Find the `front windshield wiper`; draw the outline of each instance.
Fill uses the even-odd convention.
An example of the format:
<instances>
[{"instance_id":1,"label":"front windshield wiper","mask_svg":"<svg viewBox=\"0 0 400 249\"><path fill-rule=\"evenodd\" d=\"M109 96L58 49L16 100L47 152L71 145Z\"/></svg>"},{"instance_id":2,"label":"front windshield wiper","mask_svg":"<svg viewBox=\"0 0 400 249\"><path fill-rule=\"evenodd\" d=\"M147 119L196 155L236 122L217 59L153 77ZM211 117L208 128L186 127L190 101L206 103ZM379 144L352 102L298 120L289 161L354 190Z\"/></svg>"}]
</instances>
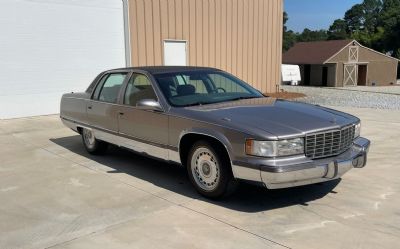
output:
<instances>
[{"instance_id":1,"label":"front windshield wiper","mask_svg":"<svg viewBox=\"0 0 400 249\"><path fill-rule=\"evenodd\" d=\"M199 102L195 102L190 104L184 105L184 107L197 106L205 105L210 104L212 104L210 102L206 102L198 101Z\"/></svg>"},{"instance_id":2,"label":"front windshield wiper","mask_svg":"<svg viewBox=\"0 0 400 249\"><path fill-rule=\"evenodd\" d=\"M262 98L258 96L240 96L242 97L238 97L231 99L227 100L229 101L233 101L240 100L249 99L258 98Z\"/></svg>"},{"instance_id":3,"label":"front windshield wiper","mask_svg":"<svg viewBox=\"0 0 400 249\"><path fill-rule=\"evenodd\" d=\"M225 102L232 101L242 100L247 99L260 98L262 97L256 96L241 96L243 97L238 97L231 99L224 100L222 101L212 102L208 102L200 101L185 105L184 106L184 107L197 106L212 104Z\"/></svg>"}]
</instances>

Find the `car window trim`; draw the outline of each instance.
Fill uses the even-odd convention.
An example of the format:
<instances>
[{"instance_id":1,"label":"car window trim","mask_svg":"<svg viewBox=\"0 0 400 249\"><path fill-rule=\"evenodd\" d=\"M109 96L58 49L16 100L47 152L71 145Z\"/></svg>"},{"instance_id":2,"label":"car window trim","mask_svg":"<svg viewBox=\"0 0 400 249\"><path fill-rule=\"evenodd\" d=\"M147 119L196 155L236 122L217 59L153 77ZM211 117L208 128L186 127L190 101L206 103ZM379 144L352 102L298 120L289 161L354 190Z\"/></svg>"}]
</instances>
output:
<instances>
[{"instance_id":1,"label":"car window trim","mask_svg":"<svg viewBox=\"0 0 400 249\"><path fill-rule=\"evenodd\" d=\"M130 107L136 109L141 109L140 107L129 105L124 103L125 98L125 94L128 87L128 85L131 79L135 74L137 75L141 75L147 78L150 83L150 87L151 86L156 97L157 98L156 101L159 102L164 112L164 108L160 102L160 99L154 85L153 81L147 74L135 71L132 71L129 75L128 79L127 80L124 84L120 97L119 105L126 107Z\"/></svg>"},{"instance_id":2,"label":"car window trim","mask_svg":"<svg viewBox=\"0 0 400 249\"><path fill-rule=\"evenodd\" d=\"M131 74L128 72L124 71L118 72L119 71L115 72L109 72L104 74L99 80L94 89L92 93L91 100L97 102L111 104L118 105L121 92L121 91L127 80ZM125 77L118 92L117 97L117 101L115 102L110 102L99 100L99 96L96 96L94 96L97 88L100 87L101 87L100 92L99 90L98 95L100 95L100 94L103 89L105 83L108 78L114 74L125 74Z\"/></svg>"}]
</instances>

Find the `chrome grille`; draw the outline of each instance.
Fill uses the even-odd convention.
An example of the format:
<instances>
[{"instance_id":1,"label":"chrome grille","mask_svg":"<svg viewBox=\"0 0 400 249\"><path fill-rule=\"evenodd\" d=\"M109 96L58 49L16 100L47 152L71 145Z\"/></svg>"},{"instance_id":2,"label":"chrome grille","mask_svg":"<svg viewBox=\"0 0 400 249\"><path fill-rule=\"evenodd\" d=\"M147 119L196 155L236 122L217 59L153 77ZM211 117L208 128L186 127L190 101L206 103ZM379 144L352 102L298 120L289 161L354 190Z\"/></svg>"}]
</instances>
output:
<instances>
[{"instance_id":1,"label":"chrome grille","mask_svg":"<svg viewBox=\"0 0 400 249\"><path fill-rule=\"evenodd\" d=\"M318 158L327 157L340 154L350 148L354 139L355 126L349 126L339 130L331 130L323 132L311 134L306 135L305 144L305 153L307 157L314 158Z\"/></svg>"}]
</instances>

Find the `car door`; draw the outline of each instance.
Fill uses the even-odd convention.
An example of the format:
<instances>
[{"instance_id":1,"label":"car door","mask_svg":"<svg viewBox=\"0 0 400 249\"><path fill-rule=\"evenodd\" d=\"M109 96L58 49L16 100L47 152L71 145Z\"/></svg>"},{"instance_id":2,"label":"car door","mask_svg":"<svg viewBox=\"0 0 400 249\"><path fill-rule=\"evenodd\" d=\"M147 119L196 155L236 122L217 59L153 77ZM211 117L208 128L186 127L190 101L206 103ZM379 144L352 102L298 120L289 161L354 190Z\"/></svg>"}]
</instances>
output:
<instances>
[{"instance_id":1,"label":"car door","mask_svg":"<svg viewBox=\"0 0 400 249\"><path fill-rule=\"evenodd\" d=\"M113 139L118 132L118 97L124 82L127 77L128 73L126 72L117 72L113 73L110 73L103 76L100 81L97 85L93 95L91 99L87 105L87 112L89 124L95 129L95 136L100 139L111 142L116 143Z\"/></svg>"},{"instance_id":2,"label":"car door","mask_svg":"<svg viewBox=\"0 0 400 249\"><path fill-rule=\"evenodd\" d=\"M130 148L134 150L147 153L154 156L166 159L168 156L167 146L168 142L168 117L166 113L162 111L146 110L137 106L138 101L145 99L149 99L158 100L151 81L146 75L138 73L133 73L130 78L125 87L119 110L118 121L119 119L119 134L124 138L122 146Z\"/></svg>"}]
</instances>

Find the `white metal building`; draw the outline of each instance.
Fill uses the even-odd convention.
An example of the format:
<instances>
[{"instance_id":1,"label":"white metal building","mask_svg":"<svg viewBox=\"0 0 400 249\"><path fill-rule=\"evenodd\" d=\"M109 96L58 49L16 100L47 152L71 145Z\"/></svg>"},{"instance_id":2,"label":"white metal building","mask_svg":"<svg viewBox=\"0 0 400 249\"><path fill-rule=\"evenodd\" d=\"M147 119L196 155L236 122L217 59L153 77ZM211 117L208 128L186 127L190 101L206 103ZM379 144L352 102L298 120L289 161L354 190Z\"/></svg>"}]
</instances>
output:
<instances>
[{"instance_id":1,"label":"white metal building","mask_svg":"<svg viewBox=\"0 0 400 249\"><path fill-rule=\"evenodd\" d=\"M123 5L122 0L0 0L0 28L1 32L0 45L0 119L37 115L58 113L60 97L64 93L70 91L81 91L85 89L99 72L107 69L125 66L124 30Z\"/></svg>"}]
</instances>

